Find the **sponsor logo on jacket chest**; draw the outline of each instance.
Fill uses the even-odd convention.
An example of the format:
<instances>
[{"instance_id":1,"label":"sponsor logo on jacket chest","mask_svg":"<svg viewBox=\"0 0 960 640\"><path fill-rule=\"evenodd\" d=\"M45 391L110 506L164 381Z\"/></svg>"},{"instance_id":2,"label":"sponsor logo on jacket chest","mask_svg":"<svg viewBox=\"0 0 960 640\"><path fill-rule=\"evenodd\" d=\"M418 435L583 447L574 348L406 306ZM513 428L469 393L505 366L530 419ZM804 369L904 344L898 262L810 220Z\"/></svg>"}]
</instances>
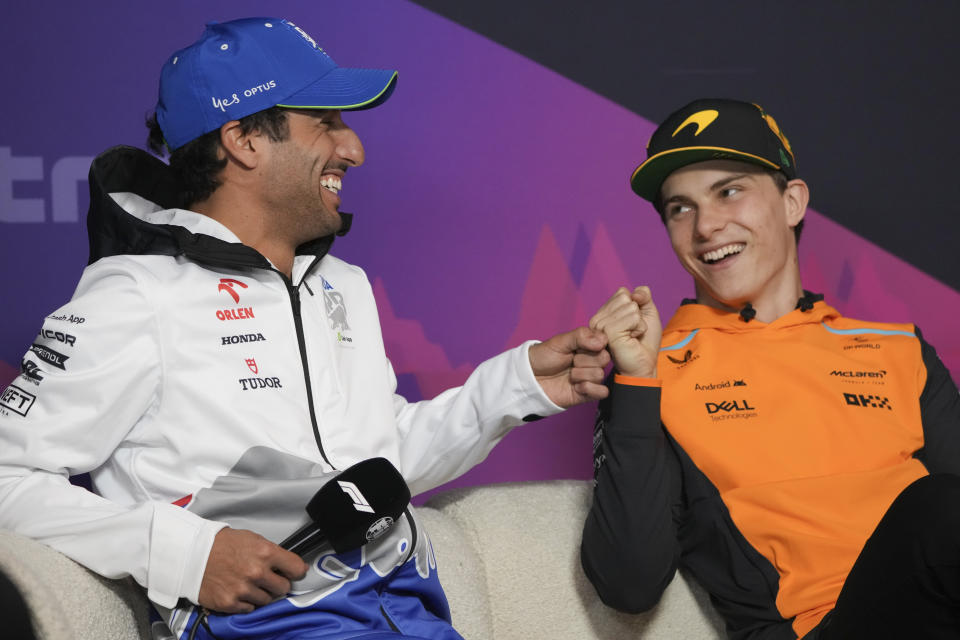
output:
<instances>
[{"instance_id":1,"label":"sponsor logo on jacket chest","mask_svg":"<svg viewBox=\"0 0 960 640\"><path fill-rule=\"evenodd\" d=\"M682 355L678 353L676 357L669 354L666 355L667 360L676 365L678 369L682 368L700 358L699 354L695 354L691 349L687 349Z\"/></svg>"},{"instance_id":2,"label":"sponsor logo on jacket chest","mask_svg":"<svg viewBox=\"0 0 960 640\"><path fill-rule=\"evenodd\" d=\"M843 345L843 350L864 349L871 349L876 350L881 349L881 344L873 342L869 338L862 336L853 336L851 339L851 344Z\"/></svg>"},{"instance_id":3,"label":"sponsor logo on jacket chest","mask_svg":"<svg viewBox=\"0 0 960 640\"><path fill-rule=\"evenodd\" d=\"M253 308L244 306L217 310L215 315L219 320L224 321L240 320L251 319L255 317ZM240 294L237 288L244 289L248 288L248 285L241 281L231 278L220 278L218 286L218 292L222 292L232 298L235 303L240 304Z\"/></svg>"},{"instance_id":4,"label":"sponsor logo on jacket chest","mask_svg":"<svg viewBox=\"0 0 960 640\"><path fill-rule=\"evenodd\" d=\"M251 377L238 379L238 383L240 384L243 391L247 391L265 389L278 389L283 387L278 377L268 376L263 377ZM245 358L244 362L249 370L256 376L259 374L259 366L255 358Z\"/></svg>"},{"instance_id":5,"label":"sponsor logo on jacket chest","mask_svg":"<svg viewBox=\"0 0 960 640\"><path fill-rule=\"evenodd\" d=\"M732 419L746 419L758 417L757 409L749 403L748 399L737 399L735 400L725 400L714 402L705 402L704 405L708 415L714 422Z\"/></svg>"},{"instance_id":6,"label":"sponsor logo on jacket chest","mask_svg":"<svg viewBox=\"0 0 960 640\"><path fill-rule=\"evenodd\" d=\"M884 380L888 373L887 371L882 369L868 370L850 370L834 369L828 374L832 377L838 378L843 382L851 384L862 384L885 385Z\"/></svg>"},{"instance_id":7,"label":"sponsor logo on jacket chest","mask_svg":"<svg viewBox=\"0 0 960 640\"><path fill-rule=\"evenodd\" d=\"M254 342L266 341L266 339L262 333L247 333L249 334L244 334L225 336L221 336L222 346Z\"/></svg>"},{"instance_id":8,"label":"sponsor logo on jacket chest","mask_svg":"<svg viewBox=\"0 0 960 640\"><path fill-rule=\"evenodd\" d=\"M893 410L888 397L883 397L876 395L871 395L845 393L843 394L846 404L849 406L865 408L869 408Z\"/></svg>"},{"instance_id":9,"label":"sponsor logo on jacket chest","mask_svg":"<svg viewBox=\"0 0 960 640\"><path fill-rule=\"evenodd\" d=\"M253 309L249 307L238 307L240 308L216 310L216 316L220 321L238 320L251 319L255 317Z\"/></svg>"},{"instance_id":10,"label":"sponsor logo on jacket chest","mask_svg":"<svg viewBox=\"0 0 960 640\"><path fill-rule=\"evenodd\" d=\"M728 380L706 383L695 383L694 391L710 391L735 387L743 387L747 386L745 380L737 379Z\"/></svg>"},{"instance_id":11,"label":"sponsor logo on jacket chest","mask_svg":"<svg viewBox=\"0 0 960 640\"><path fill-rule=\"evenodd\" d=\"M338 344L345 347L352 346L353 341L352 332L347 316L347 310L343 295L321 275L323 300L327 315L329 327L335 334Z\"/></svg>"}]
</instances>

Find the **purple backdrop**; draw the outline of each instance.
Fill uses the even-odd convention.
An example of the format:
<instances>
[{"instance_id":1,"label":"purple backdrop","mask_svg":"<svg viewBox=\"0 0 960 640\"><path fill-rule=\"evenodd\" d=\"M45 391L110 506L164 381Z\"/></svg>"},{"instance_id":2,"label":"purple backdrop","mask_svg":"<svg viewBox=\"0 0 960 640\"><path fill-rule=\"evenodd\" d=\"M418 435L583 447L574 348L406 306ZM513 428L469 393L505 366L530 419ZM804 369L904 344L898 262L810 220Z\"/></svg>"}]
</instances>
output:
<instances>
[{"instance_id":1,"label":"purple backdrop","mask_svg":"<svg viewBox=\"0 0 960 640\"><path fill-rule=\"evenodd\" d=\"M150 5L117 2L101 5L43 2L10 6L0 30L0 52L8 62L0 134L0 264L6 277L0 292L0 388L11 380L43 317L69 297L86 260L86 170L91 157L112 144L143 145L145 116L155 103L157 72L168 54L197 37L205 20L276 14L295 20L343 65L399 68L399 87L385 107L346 116L366 145L368 162L344 180L344 208L357 214L353 231L336 245L334 253L367 269L380 303L387 348L408 398L426 397L461 381L480 360L530 337L545 337L581 324L620 285L650 284L662 314L667 317L693 288L675 261L655 212L630 192L627 181L653 128L653 124L518 55L414 5L397 0L356 0L350 3L183 1ZM959 294L811 210L800 252L806 288L827 293L828 300L850 316L919 323L955 375L960 372L960 342L949 321L960 314ZM516 430L484 463L453 484L589 476L593 407L585 407Z\"/></svg>"}]
</instances>

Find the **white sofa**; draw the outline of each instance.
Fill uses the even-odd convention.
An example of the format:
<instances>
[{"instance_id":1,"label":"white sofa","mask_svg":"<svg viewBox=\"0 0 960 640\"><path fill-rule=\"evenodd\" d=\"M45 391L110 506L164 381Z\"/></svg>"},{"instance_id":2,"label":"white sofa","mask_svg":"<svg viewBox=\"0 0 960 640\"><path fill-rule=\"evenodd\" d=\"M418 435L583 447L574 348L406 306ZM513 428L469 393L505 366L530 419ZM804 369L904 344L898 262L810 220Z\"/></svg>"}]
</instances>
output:
<instances>
[{"instance_id":1,"label":"white sofa","mask_svg":"<svg viewBox=\"0 0 960 640\"><path fill-rule=\"evenodd\" d=\"M547 482L502 484L452 490L432 497L419 511L430 534L438 562L439 574L450 602L454 624L467 640L577 640L630 638L688 640L723 638L722 623L701 589L678 573L655 610L641 615L626 615L603 606L585 577L578 562L581 526L590 502L590 485L583 481L556 480ZM0 531L0 569L13 580L25 597L39 640L130 640L150 637L144 597L131 580L111 581L96 576L52 549L10 532Z\"/></svg>"}]
</instances>

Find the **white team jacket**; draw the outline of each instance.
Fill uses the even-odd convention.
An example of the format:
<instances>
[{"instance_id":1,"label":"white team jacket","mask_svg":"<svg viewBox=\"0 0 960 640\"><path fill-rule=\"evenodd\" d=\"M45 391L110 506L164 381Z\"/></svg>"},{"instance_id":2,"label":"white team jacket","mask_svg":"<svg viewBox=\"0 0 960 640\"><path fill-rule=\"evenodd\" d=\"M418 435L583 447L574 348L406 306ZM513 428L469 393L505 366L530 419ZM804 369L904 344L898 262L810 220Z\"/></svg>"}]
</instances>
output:
<instances>
[{"instance_id":1,"label":"white team jacket","mask_svg":"<svg viewBox=\"0 0 960 640\"><path fill-rule=\"evenodd\" d=\"M24 360L21 375L4 391L0 403L0 526L39 539L106 577L134 576L156 604L172 608L183 596L195 603L212 540L225 522L207 519L179 506L233 472L243 458L247 477L281 480L293 467L250 469L251 452L270 452L269 461L292 459L319 477L373 456L386 457L402 472L414 495L448 481L478 463L510 428L531 417L559 412L534 379L528 360L528 343L481 364L462 387L449 390L431 401L409 403L395 393L396 379L385 353L374 298L364 271L326 254L331 238L296 259L291 283L220 224L203 215L153 204L158 161L137 150L116 147L98 158L91 170L91 259L70 302L49 315ZM263 534L277 540L307 518L302 510L311 492L292 496L281 527ZM89 472L100 496L68 484L67 475Z\"/></svg>"}]
</instances>

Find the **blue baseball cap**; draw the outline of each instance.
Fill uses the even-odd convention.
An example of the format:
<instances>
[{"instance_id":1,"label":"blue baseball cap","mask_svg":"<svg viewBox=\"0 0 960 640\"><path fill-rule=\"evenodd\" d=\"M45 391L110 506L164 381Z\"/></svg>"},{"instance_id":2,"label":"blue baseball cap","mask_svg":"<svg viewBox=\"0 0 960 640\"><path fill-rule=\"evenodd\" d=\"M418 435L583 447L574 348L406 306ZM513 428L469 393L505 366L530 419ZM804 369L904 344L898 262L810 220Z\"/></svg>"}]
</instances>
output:
<instances>
[{"instance_id":1,"label":"blue baseball cap","mask_svg":"<svg viewBox=\"0 0 960 640\"><path fill-rule=\"evenodd\" d=\"M172 151L226 123L274 106L297 108L356 110L377 106L387 99L396 85L397 70L340 68L303 29L288 20L276 18L246 18L222 23L208 23L202 36L193 44L174 53L164 65L161 74L156 116L168 148Z\"/></svg>"}]
</instances>

